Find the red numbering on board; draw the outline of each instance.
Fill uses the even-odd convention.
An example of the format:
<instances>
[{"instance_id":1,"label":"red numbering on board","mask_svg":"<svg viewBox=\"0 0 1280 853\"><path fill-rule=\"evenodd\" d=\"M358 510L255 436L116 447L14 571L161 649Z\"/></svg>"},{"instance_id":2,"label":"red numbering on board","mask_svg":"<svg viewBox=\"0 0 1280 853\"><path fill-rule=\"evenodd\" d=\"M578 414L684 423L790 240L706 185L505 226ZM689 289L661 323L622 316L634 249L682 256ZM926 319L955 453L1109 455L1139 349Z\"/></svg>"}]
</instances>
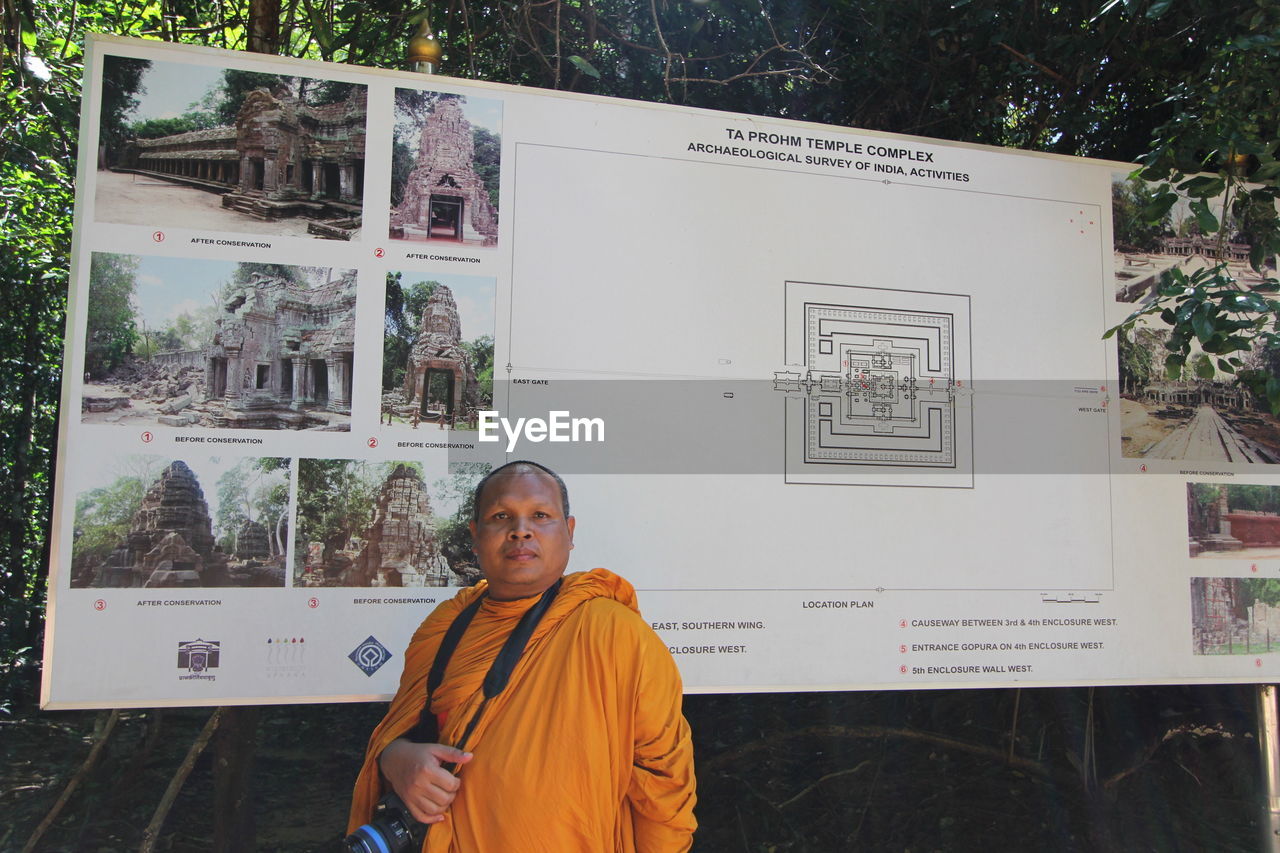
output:
<instances>
[{"instance_id":1,"label":"red numbering on board","mask_svg":"<svg viewBox=\"0 0 1280 853\"><path fill-rule=\"evenodd\" d=\"M106 601L102 599L98 599L94 601L93 607L97 611L102 611L106 609Z\"/></svg>"},{"instance_id":2,"label":"red numbering on board","mask_svg":"<svg viewBox=\"0 0 1280 853\"><path fill-rule=\"evenodd\" d=\"M376 448L379 443L377 437L371 437L367 439L367 446L371 448Z\"/></svg>"},{"instance_id":3,"label":"red numbering on board","mask_svg":"<svg viewBox=\"0 0 1280 853\"><path fill-rule=\"evenodd\" d=\"M312 609L318 608L319 604L319 599L313 596L308 599L308 607Z\"/></svg>"},{"instance_id":4,"label":"red numbering on board","mask_svg":"<svg viewBox=\"0 0 1280 853\"><path fill-rule=\"evenodd\" d=\"M144 431L141 435L141 439L143 443L150 443L154 438L153 434L149 431Z\"/></svg>"}]
</instances>

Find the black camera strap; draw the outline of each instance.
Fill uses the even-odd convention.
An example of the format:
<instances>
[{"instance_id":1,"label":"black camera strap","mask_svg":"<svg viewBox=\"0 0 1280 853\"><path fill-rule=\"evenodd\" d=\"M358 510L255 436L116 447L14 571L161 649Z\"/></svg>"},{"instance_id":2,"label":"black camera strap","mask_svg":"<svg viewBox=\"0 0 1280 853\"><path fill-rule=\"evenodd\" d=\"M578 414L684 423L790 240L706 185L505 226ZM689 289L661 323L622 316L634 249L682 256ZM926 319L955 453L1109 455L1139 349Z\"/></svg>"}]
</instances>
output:
<instances>
[{"instance_id":1,"label":"black camera strap","mask_svg":"<svg viewBox=\"0 0 1280 853\"><path fill-rule=\"evenodd\" d=\"M480 706L469 721L460 740L455 746L460 750L465 750L466 744L482 716L490 700L505 689L516 666L520 659L535 628L545 614L562 585L562 577L544 592L539 600L524 613L495 658L483 681L483 698ZM418 724L412 732L421 735L426 731L435 731L438 739L438 725L430 707L433 695L443 682L447 666L465 632L487 596L487 592L481 594L456 617L447 630L435 657L427 681L426 701ZM410 736L416 742L432 742Z\"/></svg>"}]
</instances>

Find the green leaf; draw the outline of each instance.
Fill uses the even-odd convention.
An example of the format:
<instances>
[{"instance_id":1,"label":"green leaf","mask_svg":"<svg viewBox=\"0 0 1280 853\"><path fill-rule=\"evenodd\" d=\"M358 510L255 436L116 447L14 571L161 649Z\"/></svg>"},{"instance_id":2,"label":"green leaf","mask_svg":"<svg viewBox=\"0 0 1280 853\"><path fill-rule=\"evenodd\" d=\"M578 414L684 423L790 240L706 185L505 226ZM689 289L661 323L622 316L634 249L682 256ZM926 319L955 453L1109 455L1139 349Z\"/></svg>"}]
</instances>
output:
<instances>
[{"instance_id":1,"label":"green leaf","mask_svg":"<svg viewBox=\"0 0 1280 853\"><path fill-rule=\"evenodd\" d=\"M307 10L312 24L313 35L326 52L332 52L335 42L332 31L321 13L320 9L308 6Z\"/></svg>"},{"instance_id":2,"label":"green leaf","mask_svg":"<svg viewBox=\"0 0 1280 853\"><path fill-rule=\"evenodd\" d=\"M1225 339L1224 346L1219 352L1248 351L1252 348L1252 340L1248 337L1237 335L1231 335Z\"/></svg>"},{"instance_id":3,"label":"green leaf","mask_svg":"<svg viewBox=\"0 0 1280 853\"><path fill-rule=\"evenodd\" d=\"M1168 169L1162 166L1157 165L1153 165L1144 169L1138 170L1135 174L1144 180L1153 183L1167 179L1168 175Z\"/></svg>"},{"instance_id":4,"label":"green leaf","mask_svg":"<svg viewBox=\"0 0 1280 853\"><path fill-rule=\"evenodd\" d=\"M1235 374L1235 368L1225 359L1220 358L1216 360L1218 368L1225 373L1231 374Z\"/></svg>"},{"instance_id":5,"label":"green leaf","mask_svg":"<svg viewBox=\"0 0 1280 853\"><path fill-rule=\"evenodd\" d=\"M1181 378L1182 369L1185 363L1185 356L1180 354L1175 353L1168 356L1165 361L1165 368L1166 376L1171 380L1177 380Z\"/></svg>"},{"instance_id":6,"label":"green leaf","mask_svg":"<svg viewBox=\"0 0 1280 853\"><path fill-rule=\"evenodd\" d=\"M1251 267L1255 270L1260 270L1268 257L1265 244L1255 243L1250 247L1249 262Z\"/></svg>"},{"instance_id":7,"label":"green leaf","mask_svg":"<svg viewBox=\"0 0 1280 853\"><path fill-rule=\"evenodd\" d=\"M1225 301L1229 310L1240 311L1261 312L1269 310L1268 301L1253 292L1235 293Z\"/></svg>"},{"instance_id":8,"label":"green leaf","mask_svg":"<svg viewBox=\"0 0 1280 853\"><path fill-rule=\"evenodd\" d=\"M1157 223L1169 212L1178 199L1177 193L1166 191L1156 196L1140 209L1139 216L1144 220L1151 223Z\"/></svg>"},{"instance_id":9,"label":"green leaf","mask_svg":"<svg viewBox=\"0 0 1280 853\"><path fill-rule=\"evenodd\" d=\"M1189 207L1195 215L1199 226L1202 232L1206 234L1210 234L1216 232L1219 228L1219 222L1215 215L1210 211L1207 201L1203 199L1197 199L1190 202Z\"/></svg>"},{"instance_id":10,"label":"green leaf","mask_svg":"<svg viewBox=\"0 0 1280 853\"><path fill-rule=\"evenodd\" d=\"M1258 182L1273 180L1280 177L1280 161L1273 161L1262 165L1250 176L1250 180Z\"/></svg>"},{"instance_id":11,"label":"green leaf","mask_svg":"<svg viewBox=\"0 0 1280 853\"><path fill-rule=\"evenodd\" d=\"M1179 185L1179 189L1183 190L1188 196L1199 198L1209 198L1219 196L1225 189L1225 182L1220 176L1196 176Z\"/></svg>"},{"instance_id":12,"label":"green leaf","mask_svg":"<svg viewBox=\"0 0 1280 853\"><path fill-rule=\"evenodd\" d=\"M1198 378L1205 379L1212 379L1215 374L1214 366L1211 360L1207 358L1201 358L1196 360L1195 373Z\"/></svg>"},{"instance_id":13,"label":"green leaf","mask_svg":"<svg viewBox=\"0 0 1280 853\"><path fill-rule=\"evenodd\" d=\"M1150 20L1154 20L1160 18L1169 10L1172 5L1172 0L1155 0L1147 9L1145 13L1145 17Z\"/></svg>"},{"instance_id":14,"label":"green leaf","mask_svg":"<svg viewBox=\"0 0 1280 853\"><path fill-rule=\"evenodd\" d=\"M580 72L595 79L600 79L600 72L589 62L583 57L576 55L568 56L568 61Z\"/></svg>"},{"instance_id":15,"label":"green leaf","mask_svg":"<svg viewBox=\"0 0 1280 853\"><path fill-rule=\"evenodd\" d=\"M1207 345L1210 340L1214 337L1215 330L1211 318L1201 311L1196 311L1191 318L1191 324L1194 331L1202 346Z\"/></svg>"}]
</instances>

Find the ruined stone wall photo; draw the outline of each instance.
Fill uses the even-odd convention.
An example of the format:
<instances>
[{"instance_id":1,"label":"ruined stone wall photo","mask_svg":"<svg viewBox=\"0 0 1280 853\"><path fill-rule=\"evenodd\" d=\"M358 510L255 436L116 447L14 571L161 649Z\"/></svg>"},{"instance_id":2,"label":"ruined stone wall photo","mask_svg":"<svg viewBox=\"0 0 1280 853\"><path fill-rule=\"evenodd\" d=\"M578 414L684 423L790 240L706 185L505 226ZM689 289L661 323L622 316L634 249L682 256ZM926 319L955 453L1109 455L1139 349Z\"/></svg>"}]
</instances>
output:
<instances>
[{"instance_id":1,"label":"ruined stone wall photo","mask_svg":"<svg viewBox=\"0 0 1280 853\"><path fill-rule=\"evenodd\" d=\"M132 426L349 431L357 361L355 354L356 272L350 269L212 261L95 252L90 273L89 310L90 342L83 367L82 422Z\"/></svg>"},{"instance_id":2,"label":"ruined stone wall photo","mask_svg":"<svg viewBox=\"0 0 1280 853\"><path fill-rule=\"evenodd\" d=\"M1255 571L1260 561L1280 558L1280 486L1243 483L1217 483L1195 482L1187 484L1188 539L1191 557L1235 560Z\"/></svg>"},{"instance_id":3,"label":"ruined stone wall photo","mask_svg":"<svg viewBox=\"0 0 1280 853\"><path fill-rule=\"evenodd\" d=\"M390 206L391 210L390 238L399 240L451 242L464 245L495 246L498 238L501 131L501 101L407 89L396 89Z\"/></svg>"},{"instance_id":4,"label":"ruined stone wall photo","mask_svg":"<svg viewBox=\"0 0 1280 853\"><path fill-rule=\"evenodd\" d=\"M1190 579L1193 653L1199 655L1256 655L1280 651L1280 631L1275 630L1280 623L1280 580L1260 577L1220 577L1194 577Z\"/></svg>"}]
</instances>

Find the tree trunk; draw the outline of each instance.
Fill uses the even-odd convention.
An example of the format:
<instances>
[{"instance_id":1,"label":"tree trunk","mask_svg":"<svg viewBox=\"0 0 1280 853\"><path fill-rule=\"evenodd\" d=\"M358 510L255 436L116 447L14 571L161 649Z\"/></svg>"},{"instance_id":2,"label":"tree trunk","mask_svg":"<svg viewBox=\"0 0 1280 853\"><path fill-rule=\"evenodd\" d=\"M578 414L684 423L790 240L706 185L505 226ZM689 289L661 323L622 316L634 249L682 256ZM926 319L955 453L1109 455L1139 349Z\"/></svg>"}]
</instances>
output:
<instances>
[{"instance_id":1,"label":"tree trunk","mask_svg":"<svg viewBox=\"0 0 1280 853\"><path fill-rule=\"evenodd\" d=\"M257 744L261 708L256 706L223 707L221 721L214 738L214 801L213 806L214 828L213 853L233 853L256 849L256 829L250 782Z\"/></svg>"},{"instance_id":2,"label":"tree trunk","mask_svg":"<svg viewBox=\"0 0 1280 853\"><path fill-rule=\"evenodd\" d=\"M249 15L248 50L252 52L275 54L279 53L281 0L250 0Z\"/></svg>"}]
</instances>

